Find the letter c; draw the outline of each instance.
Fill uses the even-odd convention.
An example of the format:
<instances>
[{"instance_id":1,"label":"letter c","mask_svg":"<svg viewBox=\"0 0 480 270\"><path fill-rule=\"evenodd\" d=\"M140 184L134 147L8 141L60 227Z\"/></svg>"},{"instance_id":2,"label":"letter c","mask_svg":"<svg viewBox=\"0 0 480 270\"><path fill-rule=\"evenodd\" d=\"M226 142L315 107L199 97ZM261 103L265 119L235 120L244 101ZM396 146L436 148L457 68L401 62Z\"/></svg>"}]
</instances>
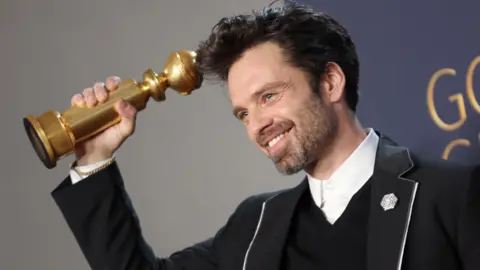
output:
<instances>
[{"instance_id":1,"label":"letter c","mask_svg":"<svg viewBox=\"0 0 480 270\"><path fill-rule=\"evenodd\" d=\"M465 139L456 139L452 141L446 146L446 147L442 155L442 159L447 160L451 152L454 148L458 146L462 146L469 147L471 142Z\"/></svg>"}]
</instances>

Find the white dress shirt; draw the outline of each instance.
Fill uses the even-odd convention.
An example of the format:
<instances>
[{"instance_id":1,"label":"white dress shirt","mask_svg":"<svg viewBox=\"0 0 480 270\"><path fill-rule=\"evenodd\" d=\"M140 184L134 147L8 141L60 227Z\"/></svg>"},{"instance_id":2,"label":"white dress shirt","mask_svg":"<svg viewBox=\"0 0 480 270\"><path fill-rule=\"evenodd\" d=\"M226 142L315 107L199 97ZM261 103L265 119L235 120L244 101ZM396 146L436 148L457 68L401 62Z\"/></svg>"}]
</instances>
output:
<instances>
[{"instance_id":1,"label":"white dress shirt","mask_svg":"<svg viewBox=\"0 0 480 270\"><path fill-rule=\"evenodd\" d=\"M324 204L322 210L328 221L333 225L341 215L342 215L351 199L370 178L373 174L377 148L379 140L378 136L373 129L369 129L369 133L365 139L356 149L333 174L329 179L315 179L311 176L307 174L310 191L314 200L316 205L320 207L323 199ZM323 184L323 193L322 191Z\"/></svg>"},{"instance_id":2,"label":"white dress shirt","mask_svg":"<svg viewBox=\"0 0 480 270\"><path fill-rule=\"evenodd\" d=\"M70 176L72 183L73 184L74 184L89 176L83 176L77 173L77 171L81 172L82 173L86 173L100 167L108 162L115 157L112 157L112 158L95 163L84 166L76 166L75 168L71 168L70 171Z\"/></svg>"},{"instance_id":3,"label":"white dress shirt","mask_svg":"<svg viewBox=\"0 0 480 270\"><path fill-rule=\"evenodd\" d=\"M334 173L330 179L315 179L308 174L308 181L311 193L316 204L319 208L324 198L324 205L322 209L328 221L332 224L342 215L352 197L357 193L362 186L369 180L373 173L376 154L379 138L373 129L369 129L369 133L363 142L357 148ZM95 169L110 161L109 159L85 166L80 166L70 169L70 175L73 185L88 176L80 176L75 170L82 172L87 172Z\"/></svg>"}]
</instances>

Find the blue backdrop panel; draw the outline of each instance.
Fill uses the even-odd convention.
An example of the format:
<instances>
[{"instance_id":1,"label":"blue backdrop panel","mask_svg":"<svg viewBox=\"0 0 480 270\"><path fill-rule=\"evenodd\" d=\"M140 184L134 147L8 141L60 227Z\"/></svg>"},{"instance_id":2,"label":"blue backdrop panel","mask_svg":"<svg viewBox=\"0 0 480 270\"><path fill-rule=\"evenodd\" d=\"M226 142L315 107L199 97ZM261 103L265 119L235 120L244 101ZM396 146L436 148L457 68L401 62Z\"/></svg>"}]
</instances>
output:
<instances>
[{"instance_id":1,"label":"blue backdrop panel","mask_svg":"<svg viewBox=\"0 0 480 270\"><path fill-rule=\"evenodd\" d=\"M451 1L447 0L431 1L372 1L344 0L340 1L324 0L301 0L297 2L306 4L332 15L348 28L356 43L361 64L361 77L360 81L361 101L359 108L359 115L364 125L374 127L387 134L398 143L405 145L431 158L441 158L468 163L480 162L480 156L480 1Z\"/></svg>"}]
</instances>

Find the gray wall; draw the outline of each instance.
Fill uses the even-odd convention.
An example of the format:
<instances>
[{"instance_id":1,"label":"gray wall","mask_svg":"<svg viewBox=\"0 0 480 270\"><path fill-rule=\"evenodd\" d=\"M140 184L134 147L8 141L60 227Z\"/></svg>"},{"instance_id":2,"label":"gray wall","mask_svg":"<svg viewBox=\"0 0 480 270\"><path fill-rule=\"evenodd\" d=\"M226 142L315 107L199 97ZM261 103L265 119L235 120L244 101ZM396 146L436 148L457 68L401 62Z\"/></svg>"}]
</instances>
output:
<instances>
[{"instance_id":1,"label":"gray wall","mask_svg":"<svg viewBox=\"0 0 480 270\"><path fill-rule=\"evenodd\" d=\"M69 107L71 95L111 75L140 79L144 70L150 67L159 72L166 57L173 50L195 48L200 40L204 39L213 25L222 16L251 10L268 4L271 0L180 0L172 1L158 0L117 1L111 0L58 1L19 0L1 2L0 11L1 124L0 269L67 269L72 270L89 268L60 213L49 194L67 175L71 157L61 161L54 170L47 170L36 157L24 133L21 120L27 114L39 114L51 108L62 111ZM302 179L301 175L290 177L279 176L271 163L250 142L243 127L231 115L225 88L205 84L203 88L187 98L170 91L165 102L160 104L153 102L139 115L137 132L123 147L117 156L130 194L140 217L146 238L159 256L164 256L214 234L241 200L251 194L295 185Z\"/></svg>"}]
</instances>

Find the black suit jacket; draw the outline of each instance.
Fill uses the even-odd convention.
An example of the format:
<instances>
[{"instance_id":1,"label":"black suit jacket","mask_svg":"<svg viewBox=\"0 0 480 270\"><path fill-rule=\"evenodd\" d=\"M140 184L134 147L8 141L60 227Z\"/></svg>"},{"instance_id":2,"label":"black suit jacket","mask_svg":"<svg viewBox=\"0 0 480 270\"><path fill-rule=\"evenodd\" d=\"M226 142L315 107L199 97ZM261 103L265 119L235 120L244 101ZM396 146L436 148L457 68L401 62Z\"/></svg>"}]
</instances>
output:
<instances>
[{"instance_id":1,"label":"black suit jacket","mask_svg":"<svg viewBox=\"0 0 480 270\"><path fill-rule=\"evenodd\" d=\"M116 163L74 185L67 179L51 193L61 210L80 247L92 269L105 270L141 269L184 270L279 270L284 245L293 213L300 196L308 187L306 178L294 188L252 196L242 202L214 237L177 252L166 258L157 258L142 236L140 225L126 191ZM445 162L427 162L413 156L408 149L396 145L386 138L381 137L374 172L371 181L371 196L367 253L369 270L480 270L480 167L466 166L462 167ZM380 204L384 195L394 193L398 199L395 209L385 211Z\"/></svg>"}]
</instances>

